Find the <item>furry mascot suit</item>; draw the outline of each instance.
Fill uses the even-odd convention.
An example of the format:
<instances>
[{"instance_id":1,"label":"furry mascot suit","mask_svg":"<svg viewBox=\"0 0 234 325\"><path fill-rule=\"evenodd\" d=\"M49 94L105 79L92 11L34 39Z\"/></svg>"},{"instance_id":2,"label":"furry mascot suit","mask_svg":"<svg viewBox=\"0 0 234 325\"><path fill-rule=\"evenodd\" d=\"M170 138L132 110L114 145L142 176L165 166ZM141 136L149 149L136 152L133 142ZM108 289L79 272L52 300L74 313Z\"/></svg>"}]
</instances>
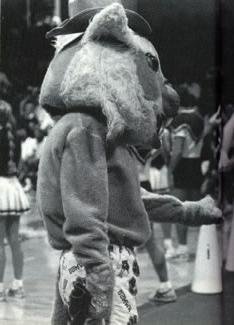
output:
<instances>
[{"instance_id":1,"label":"furry mascot suit","mask_svg":"<svg viewBox=\"0 0 234 325\"><path fill-rule=\"evenodd\" d=\"M220 222L221 214L210 197L196 203L182 202L171 196L160 196L140 189L136 164L135 145L148 146L157 146L159 142L157 132L162 116L171 116L177 113L179 102L178 95L167 83L162 73L158 54L146 37L150 32L150 27L143 17L136 13L136 1L85 0L74 0L69 3L71 18L50 32L48 37L58 36L57 51L48 69L41 88L40 103L57 121L46 142L40 163L38 179L37 196L39 209L47 229L50 243L54 248L63 251L60 260L54 309L52 321L53 325L78 324L99 324L124 325L137 324L138 320L135 297L137 292L136 280L139 275L139 269L134 251L135 247L141 245L149 238L150 232L149 217L154 221L179 223L197 225Z\"/></svg>"}]
</instances>

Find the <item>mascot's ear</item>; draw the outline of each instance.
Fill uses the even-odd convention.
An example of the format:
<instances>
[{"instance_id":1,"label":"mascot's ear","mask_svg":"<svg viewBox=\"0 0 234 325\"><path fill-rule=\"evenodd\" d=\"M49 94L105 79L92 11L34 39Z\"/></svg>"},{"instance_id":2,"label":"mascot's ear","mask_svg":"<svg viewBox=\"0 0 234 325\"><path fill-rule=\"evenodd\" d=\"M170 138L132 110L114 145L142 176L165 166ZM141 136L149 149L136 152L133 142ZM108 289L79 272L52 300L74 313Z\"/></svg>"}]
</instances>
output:
<instances>
[{"instance_id":1,"label":"mascot's ear","mask_svg":"<svg viewBox=\"0 0 234 325\"><path fill-rule=\"evenodd\" d=\"M120 41L126 44L129 38L133 32L128 26L128 20L123 6L115 2L114 4L105 8L95 15L89 25L84 35L82 40L82 44L84 44L95 39L99 39L107 36L115 38Z\"/></svg>"}]
</instances>

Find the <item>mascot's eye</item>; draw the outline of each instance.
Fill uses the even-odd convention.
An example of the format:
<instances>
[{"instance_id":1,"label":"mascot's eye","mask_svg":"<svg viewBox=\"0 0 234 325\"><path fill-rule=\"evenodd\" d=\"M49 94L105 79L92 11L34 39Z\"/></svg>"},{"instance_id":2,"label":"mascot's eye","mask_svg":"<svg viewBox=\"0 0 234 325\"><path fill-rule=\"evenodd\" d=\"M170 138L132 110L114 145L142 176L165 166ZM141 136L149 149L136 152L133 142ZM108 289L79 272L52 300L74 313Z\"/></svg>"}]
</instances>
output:
<instances>
[{"instance_id":1,"label":"mascot's eye","mask_svg":"<svg viewBox=\"0 0 234 325\"><path fill-rule=\"evenodd\" d=\"M147 59L149 66L156 72L158 71L159 67L159 62L157 58L150 53L146 53L145 55Z\"/></svg>"}]
</instances>

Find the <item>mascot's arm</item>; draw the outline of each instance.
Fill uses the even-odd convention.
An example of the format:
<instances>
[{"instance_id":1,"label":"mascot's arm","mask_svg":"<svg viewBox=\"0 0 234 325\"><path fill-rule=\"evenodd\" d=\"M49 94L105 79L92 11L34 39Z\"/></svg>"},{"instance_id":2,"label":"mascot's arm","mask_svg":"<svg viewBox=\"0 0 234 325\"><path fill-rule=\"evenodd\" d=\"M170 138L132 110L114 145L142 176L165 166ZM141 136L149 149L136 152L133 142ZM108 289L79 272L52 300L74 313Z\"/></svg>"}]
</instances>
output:
<instances>
[{"instance_id":1,"label":"mascot's arm","mask_svg":"<svg viewBox=\"0 0 234 325\"><path fill-rule=\"evenodd\" d=\"M216 207L213 199L208 196L199 201L194 202L188 201L183 202L176 198L170 195L161 195L149 192L142 188L141 189L141 195L147 212L151 221L154 222L162 222L177 223L184 224L190 226L199 226L205 224L216 224L222 222L222 214L221 210Z\"/></svg>"},{"instance_id":2,"label":"mascot's arm","mask_svg":"<svg viewBox=\"0 0 234 325\"><path fill-rule=\"evenodd\" d=\"M91 294L95 305L95 317L108 316L111 304L113 285L113 273L108 252L108 247L109 243L107 233L106 221L108 213L108 190L107 169L103 139L97 134L93 134L86 129L79 130L74 129L69 133L62 158L61 171L61 190L65 221L63 229L66 239L71 243L73 252L77 257L77 262L85 266L87 274L87 288Z\"/></svg>"}]
</instances>

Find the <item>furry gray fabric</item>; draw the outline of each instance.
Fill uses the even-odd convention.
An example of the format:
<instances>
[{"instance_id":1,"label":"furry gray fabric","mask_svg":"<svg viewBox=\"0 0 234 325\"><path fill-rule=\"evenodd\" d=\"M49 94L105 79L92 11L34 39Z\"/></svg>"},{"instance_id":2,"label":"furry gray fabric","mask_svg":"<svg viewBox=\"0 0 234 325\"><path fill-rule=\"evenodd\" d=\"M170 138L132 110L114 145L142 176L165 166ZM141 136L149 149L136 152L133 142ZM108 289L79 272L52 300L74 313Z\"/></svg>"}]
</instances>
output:
<instances>
[{"instance_id":1,"label":"furry gray fabric","mask_svg":"<svg viewBox=\"0 0 234 325\"><path fill-rule=\"evenodd\" d=\"M144 202L146 209L151 221L156 222L177 223L184 224L190 226L199 226L205 224L219 224L222 220L222 213L220 209L216 207L215 202L210 196L206 196L206 197L200 200L195 202L187 201L183 202L176 198L170 195L161 195L149 192L142 188L141 190L142 198Z\"/></svg>"},{"instance_id":2,"label":"furry gray fabric","mask_svg":"<svg viewBox=\"0 0 234 325\"><path fill-rule=\"evenodd\" d=\"M108 129L107 139L112 141L126 132L128 141L133 144L143 143L148 144L152 138L157 126L156 115L162 113L162 92L161 92L163 77L161 70L157 73L150 68L145 53L150 52L157 57L157 54L150 42L134 34L127 24L127 19L123 7L117 4L111 6L106 8L94 17L86 31L81 42L81 48L74 56L66 71L61 87L61 96L66 106L70 108L84 105L101 107L103 112L107 119ZM118 39L121 43L119 43L102 40L106 36Z\"/></svg>"}]
</instances>

